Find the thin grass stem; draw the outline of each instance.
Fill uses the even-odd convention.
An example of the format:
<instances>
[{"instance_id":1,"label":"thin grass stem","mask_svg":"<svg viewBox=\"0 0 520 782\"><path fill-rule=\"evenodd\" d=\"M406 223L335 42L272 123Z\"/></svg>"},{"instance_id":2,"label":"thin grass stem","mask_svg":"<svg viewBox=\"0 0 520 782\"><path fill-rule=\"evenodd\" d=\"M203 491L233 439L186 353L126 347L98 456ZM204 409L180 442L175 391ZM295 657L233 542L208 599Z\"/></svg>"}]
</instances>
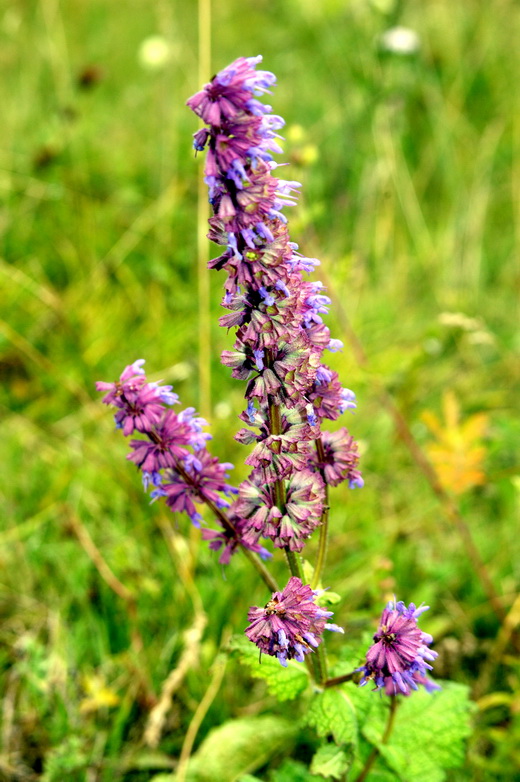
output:
<instances>
[{"instance_id":1,"label":"thin grass stem","mask_svg":"<svg viewBox=\"0 0 520 782\"><path fill-rule=\"evenodd\" d=\"M201 171L198 181L197 210L197 268L198 290L198 367L199 389L199 406L203 416L207 418L211 409L211 347L210 286L207 265L209 258L209 243L206 235L209 215L209 206L207 192L207 188ZM198 0L198 84L204 84L210 76L211 62L211 0Z\"/></svg>"},{"instance_id":2,"label":"thin grass stem","mask_svg":"<svg viewBox=\"0 0 520 782\"><path fill-rule=\"evenodd\" d=\"M328 488L323 472L321 472L324 485L324 502L319 531L319 537L318 552L311 587L316 589L320 583L325 563L328 546L329 499ZM319 462L323 463L325 459L325 455L322 441L320 437L315 442Z\"/></svg>"},{"instance_id":3,"label":"thin grass stem","mask_svg":"<svg viewBox=\"0 0 520 782\"><path fill-rule=\"evenodd\" d=\"M138 625L137 600L136 595L122 583L113 572L106 561L90 535L89 531L68 505L64 507L68 525L77 538L81 546L95 567L101 577L112 591L123 601L128 617L130 629L131 648L140 664L136 666L146 698L149 703L154 703L156 699L148 669L143 660L144 641Z\"/></svg>"},{"instance_id":4,"label":"thin grass stem","mask_svg":"<svg viewBox=\"0 0 520 782\"><path fill-rule=\"evenodd\" d=\"M389 740L393 727L398 706L398 698L394 696L391 698L387 724L382 740L381 744L387 744ZM380 753L380 749L378 747L374 747L371 752L366 761L363 769L355 781L356 782L364 782L371 770Z\"/></svg>"},{"instance_id":5,"label":"thin grass stem","mask_svg":"<svg viewBox=\"0 0 520 782\"><path fill-rule=\"evenodd\" d=\"M208 687L203 697L195 711L185 736L180 755L178 768L175 777L178 782L185 782L188 770L188 762L200 727L211 705L219 690L223 680L228 659L226 655L219 655L216 660L213 667L213 674Z\"/></svg>"}]
</instances>

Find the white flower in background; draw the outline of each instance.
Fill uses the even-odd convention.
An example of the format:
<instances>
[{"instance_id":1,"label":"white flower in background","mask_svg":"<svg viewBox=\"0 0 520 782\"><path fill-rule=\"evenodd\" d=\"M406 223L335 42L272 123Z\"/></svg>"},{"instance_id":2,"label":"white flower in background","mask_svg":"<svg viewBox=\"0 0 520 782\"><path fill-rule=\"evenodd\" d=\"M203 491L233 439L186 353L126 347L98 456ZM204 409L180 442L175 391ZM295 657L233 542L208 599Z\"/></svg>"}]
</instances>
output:
<instances>
[{"instance_id":1,"label":"white flower in background","mask_svg":"<svg viewBox=\"0 0 520 782\"><path fill-rule=\"evenodd\" d=\"M458 328L468 333L468 343L475 345L494 345L496 341L494 335L488 330L484 321L480 318L473 318L459 312L443 312L437 317L440 324L449 328Z\"/></svg>"},{"instance_id":2,"label":"white flower in background","mask_svg":"<svg viewBox=\"0 0 520 782\"><path fill-rule=\"evenodd\" d=\"M468 338L468 342L473 345L495 345L495 339L493 335L487 331L480 330L469 334Z\"/></svg>"},{"instance_id":3,"label":"white flower in background","mask_svg":"<svg viewBox=\"0 0 520 782\"><path fill-rule=\"evenodd\" d=\"M481 319L470 317L463 313L459 312L444 312L439 314L438 318L439 324L449 327L460 328L466 331L475 331L479 329L483 329L484 325Z\"/></svg>"},{"instance_id":4,"label":"white flower in background","mask_svg":"<svg viewBox=\"0 0 520 782\"><path fill-rule=\"evenodd\" d=\"M388 29L380 36L379 41L380 47L384 50L396 54L407 55L416 53L420 48L420 39L417 33L412 29L400 26L396 26Z\"/></svg>"},{"instance_id":5,"label":"white flower in background","mask_svg":"<svg viewBox=\"0 0 520 782\"><path fill-rule=\"evenodd\" d=\"M170 60L173 54L171 45L163 36L155 35L146 38L141 42L138 52L138 60L142 67L150 71L161 70Z\"/></svg>"},{"instance_id":6,"label":"white flower in background","mask_svg":"<svg viewBox=\"0 0 520 782\"><path fill-rule=\"evenodd\" d=\"M214 409L214 413L217 418L223 420L229 418L233 412L233 408L229 402L224 400L216 404Z\"/></svg>"}]
</instances>

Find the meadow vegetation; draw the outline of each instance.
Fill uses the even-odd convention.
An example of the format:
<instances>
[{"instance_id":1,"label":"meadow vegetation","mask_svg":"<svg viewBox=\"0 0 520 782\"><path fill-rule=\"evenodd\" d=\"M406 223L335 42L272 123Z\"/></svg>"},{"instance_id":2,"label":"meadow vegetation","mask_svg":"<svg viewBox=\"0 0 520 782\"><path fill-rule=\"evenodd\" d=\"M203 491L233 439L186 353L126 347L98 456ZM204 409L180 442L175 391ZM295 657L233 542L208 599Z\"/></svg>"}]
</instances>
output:
<instances>
[{"instance_id":1,"label":"meadow vegetation","mask_svg":"<svg viewBox=\"0 0 520 782\"><path fill-rule=\"evenodd\" d=\"M0 593L1 735L0 778L17 781L128 782L172 779L180 756L189 779L188 757L197 752L213 727L232 723L221 741L240 762L231 780L248 771L265 780L308 780L303 767L312 753L314 733L290 730L302 706L277 700L228 651L245 627L248 607L265 603L265 585L253 579L248 562L237 555L225 572L188 521L150 503L93 383L117 378L125 365L144 357L150 378L172 383L184 406L195 405L211 420L214 454L235 464L234 484L246 477L245 448L233 441L245 391L218 359L232 337L218 327L223 276L210 273L210 312L200 313L197 261L197 184L203 161L190 146L197 121L184 103L198 88L196 0L38 0L8 0L0 13L3 131L0 147L1 246L0 261L1 564ZM466 684L475 703L465 765L450 773L449 780L512 780L520 776L520 535L518 304L520 220L520 7L512 0L268 0L224 0L213 5L212 69L216 71L237 57L261 54L280 84L269 102L287 121L284 146L289 178L302 181L302 198L290 215L291 234L306 255L322 259L318 273L334 303L327 323L346 348L330 360L344 383L357 392L358 410L346 423L361 444L365 489L334 491L331 513L332 537L324 582L340 595L334 618L352 638L371 631L389 596L432 606L424 624L436 640L435 678ZM416 31L419 46L406 54L386 49L380 36L397 25ZM200 362L211 361L210 381L199 372L200 321L210 323L203 336ZM341 637L330 640L330 656L341 657Z\"/></svg>"}]
</instances>

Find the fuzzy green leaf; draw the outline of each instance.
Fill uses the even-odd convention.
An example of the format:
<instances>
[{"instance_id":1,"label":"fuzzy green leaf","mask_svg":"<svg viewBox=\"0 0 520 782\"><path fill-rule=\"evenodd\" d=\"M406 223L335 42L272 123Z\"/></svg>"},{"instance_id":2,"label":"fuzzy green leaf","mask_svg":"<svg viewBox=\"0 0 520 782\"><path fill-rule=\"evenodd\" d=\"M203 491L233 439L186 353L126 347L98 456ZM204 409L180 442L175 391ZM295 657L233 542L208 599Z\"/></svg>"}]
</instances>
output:
<instances>
[{"instance_id":1,"label":"fuzzy green leaf","mask_svg":"<svg viewBox=\"0 0 520 782\"><path fill-rule=\"evenodd\" d=\"M350 758L343 749L334 744L324 744L318 750L313 757L310 769L312 773L321 775L322 777L336 779L341 779L350 766Z\"/></svg>"},{"instance_id":2,"label":"fuzzy green leaf","mask_svg":"<svg viewBox=\"0 0 520 782\"><path fill-rule=\"evenodd\" d=\"M277 769L271 771L268 778L270 782L320 782L302 762L287 757Z\"/></svg>"},{"instance_id":3,"label":"fuzzy green leaf","mask_svg":"<svg viewBox=\"0 0 520 782\"><path fill-rule=\"evenodd\" d=\"M305 718L305 723L314 728L320 737L332 735L336 744L352 743L357 741L358 725L355 707L351 698L343 689L327 689L317 695L311 703L309 710Z\"/></svg>"},{"instance_id":4,"label":"fuzzy green leaf","mask_svg":"<svg viewBox=\"0 0 520 782\"><path fill-rule=\"evenodd\" d=\"M274 755L290 752L298 731L297 723L274 716L259 716L231 720L210 731L206 738L189 762L185 782L236 782L249 773L266 764ZM175 782L177 777L173 774L156 777L156 782Z\"/></svg>"},{"instance_id":5,"label":"fuzzy green leaf","mask_svg":"<svg viewBox=\"0 0 520 782\"><path fill-rule=\"evenodd\" d=\"M249 668L251 675L255 678L263 679L266 683L268 692L280 701L284 701L294 699L307 688L309 681L308 673L304 664L290 661L286 669L279 662L277 658L263 654L260 661L257 647L245 638L237 637L233 638L230 644L230 648L237 652L241 663Z\"/></svg>"},{"instance_id":6,"label":"fuzzy green leaf","mask_svg":"<svg viewBox=\"0 0 520 782\"><path fill-rule=\"evenodd\" d=\"M362 733L368 741L378 748L387 765L396 773L402 782L442 782L446 777L446 770L458 767L463 764L465 751L464 741L471 734L470 719L471 704L468 698L468 687L446 681L441 692L430 694L422 690L414 693L408 698L401 699L395 719L395 723L388 744L381 744L381 738L385 729L386 716L378 709L371 710L369 719L363 727Z\"/></svg>"}]
</instances>

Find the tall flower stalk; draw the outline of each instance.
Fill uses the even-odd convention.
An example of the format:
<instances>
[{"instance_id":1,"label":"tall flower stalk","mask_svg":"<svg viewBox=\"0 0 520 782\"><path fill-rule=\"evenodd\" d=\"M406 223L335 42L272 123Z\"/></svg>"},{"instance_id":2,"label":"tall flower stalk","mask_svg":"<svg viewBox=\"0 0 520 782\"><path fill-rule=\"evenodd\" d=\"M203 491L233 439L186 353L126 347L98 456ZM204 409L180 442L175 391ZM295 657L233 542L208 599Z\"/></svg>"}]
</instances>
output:
<instances>
[{"instance_id":1,"label":"tall flower stalk","mask_svg":"<svg viewBox=\"0 0 520 782\"><path fill-rule=\"evenodd\" d=\"M225 269L228 274L222 306L230 312L219 319L223 327L236 329L234 350L222 353L222 362L231 368L233 376L247 381L245 395L247 406L241 418L249 426L240 430L235 439L254 447L245 461L253 470L240 488L234 511L245 520L244 537L251 545L266 537L285 551L292 578L304 578L299 554L314 530L325 522L327 512L326 483L347 480L352 487L363 485L357 466L357 447L345 429L335 441L322 441L321 424L324 417L335 421L344 410L355 408L355 394L341 386L337 375L323 361L324 350L340 350L341 342L332 339L322 317L331 305L321 282L305 279L320 262L303 256L289 236L284 209L295 204L300 184L273 176L277 166L272 155L281 152L277 139L284 121L258 99L276 83L273 73L256 69L262 58L238 58L186 103L208 126L193 134L196 151L207 149L205 175L212 211L209 238L224 249L221 255L209 263L210 268ZM323 561L327 535L323 535L320 550Z\"/></svg>"},{"instance_id":2,"label":"tall flower stalk","mask_svg":"<svg viewBox=\"0 0 520 782\"><path fill-rule=\"evenodd\" d=\"M248 477L236 488L229 483L230 463L220 463L208 450L207 422L190 407L177 413L172 408L180 401L170 387L147 381L141 359L126 367L116 383L97 383L106 403L116 407L115 424L130 441L128 458L142 471L143 484L153 501L162 500L173 511L186 513L196 528L205 523L199 508L205 505L218 526L202 528L202 536L226 565L237 550L245 553L272 594L263 607L251 607L246 635L263 653L276 657L284 667L290 660L310 662L316 682L328 687L356 678L356 671L328 681L322 631L344 631L327 621L332 614L319 605L320 584L327 549L329 489L345 481L351 488L362 487L357 444L344 426L331 433L321 425L356 407L354 392L342 386L338 376L324 361L324 352L341 350L341 341L332 338L323 318L330 304L322 283L309 278L320 262L301 254L289 234L285 209L295 204L300 183L276 177L274 155L281 152L278 132L285 122L259 99L275 85L274 74L256 68L262 58L238 58L186 102L206 125L194 134L194 148L199 152L206 150L205 176L212 213L208 237L223 249L220 255L208 263L209 268L226 270L221 327L234 330L234 345L220 356L234 378L245 381L245 407L239 417L243 424L234 439L250 448L244 462L251 468ZM436 686L425 677L436 654L428 649L431 637L417 629L416 619L424 609L393 602L387 606L363 668L362 684L371 679L390 696L405 695L422 683L429 690ZM273 555L265 545L284 551L291 575L287 584L281 591L263 561ZM300 552L317 529L320 541L311 585L305 582Z\"/></svg>"}]
</instances>

